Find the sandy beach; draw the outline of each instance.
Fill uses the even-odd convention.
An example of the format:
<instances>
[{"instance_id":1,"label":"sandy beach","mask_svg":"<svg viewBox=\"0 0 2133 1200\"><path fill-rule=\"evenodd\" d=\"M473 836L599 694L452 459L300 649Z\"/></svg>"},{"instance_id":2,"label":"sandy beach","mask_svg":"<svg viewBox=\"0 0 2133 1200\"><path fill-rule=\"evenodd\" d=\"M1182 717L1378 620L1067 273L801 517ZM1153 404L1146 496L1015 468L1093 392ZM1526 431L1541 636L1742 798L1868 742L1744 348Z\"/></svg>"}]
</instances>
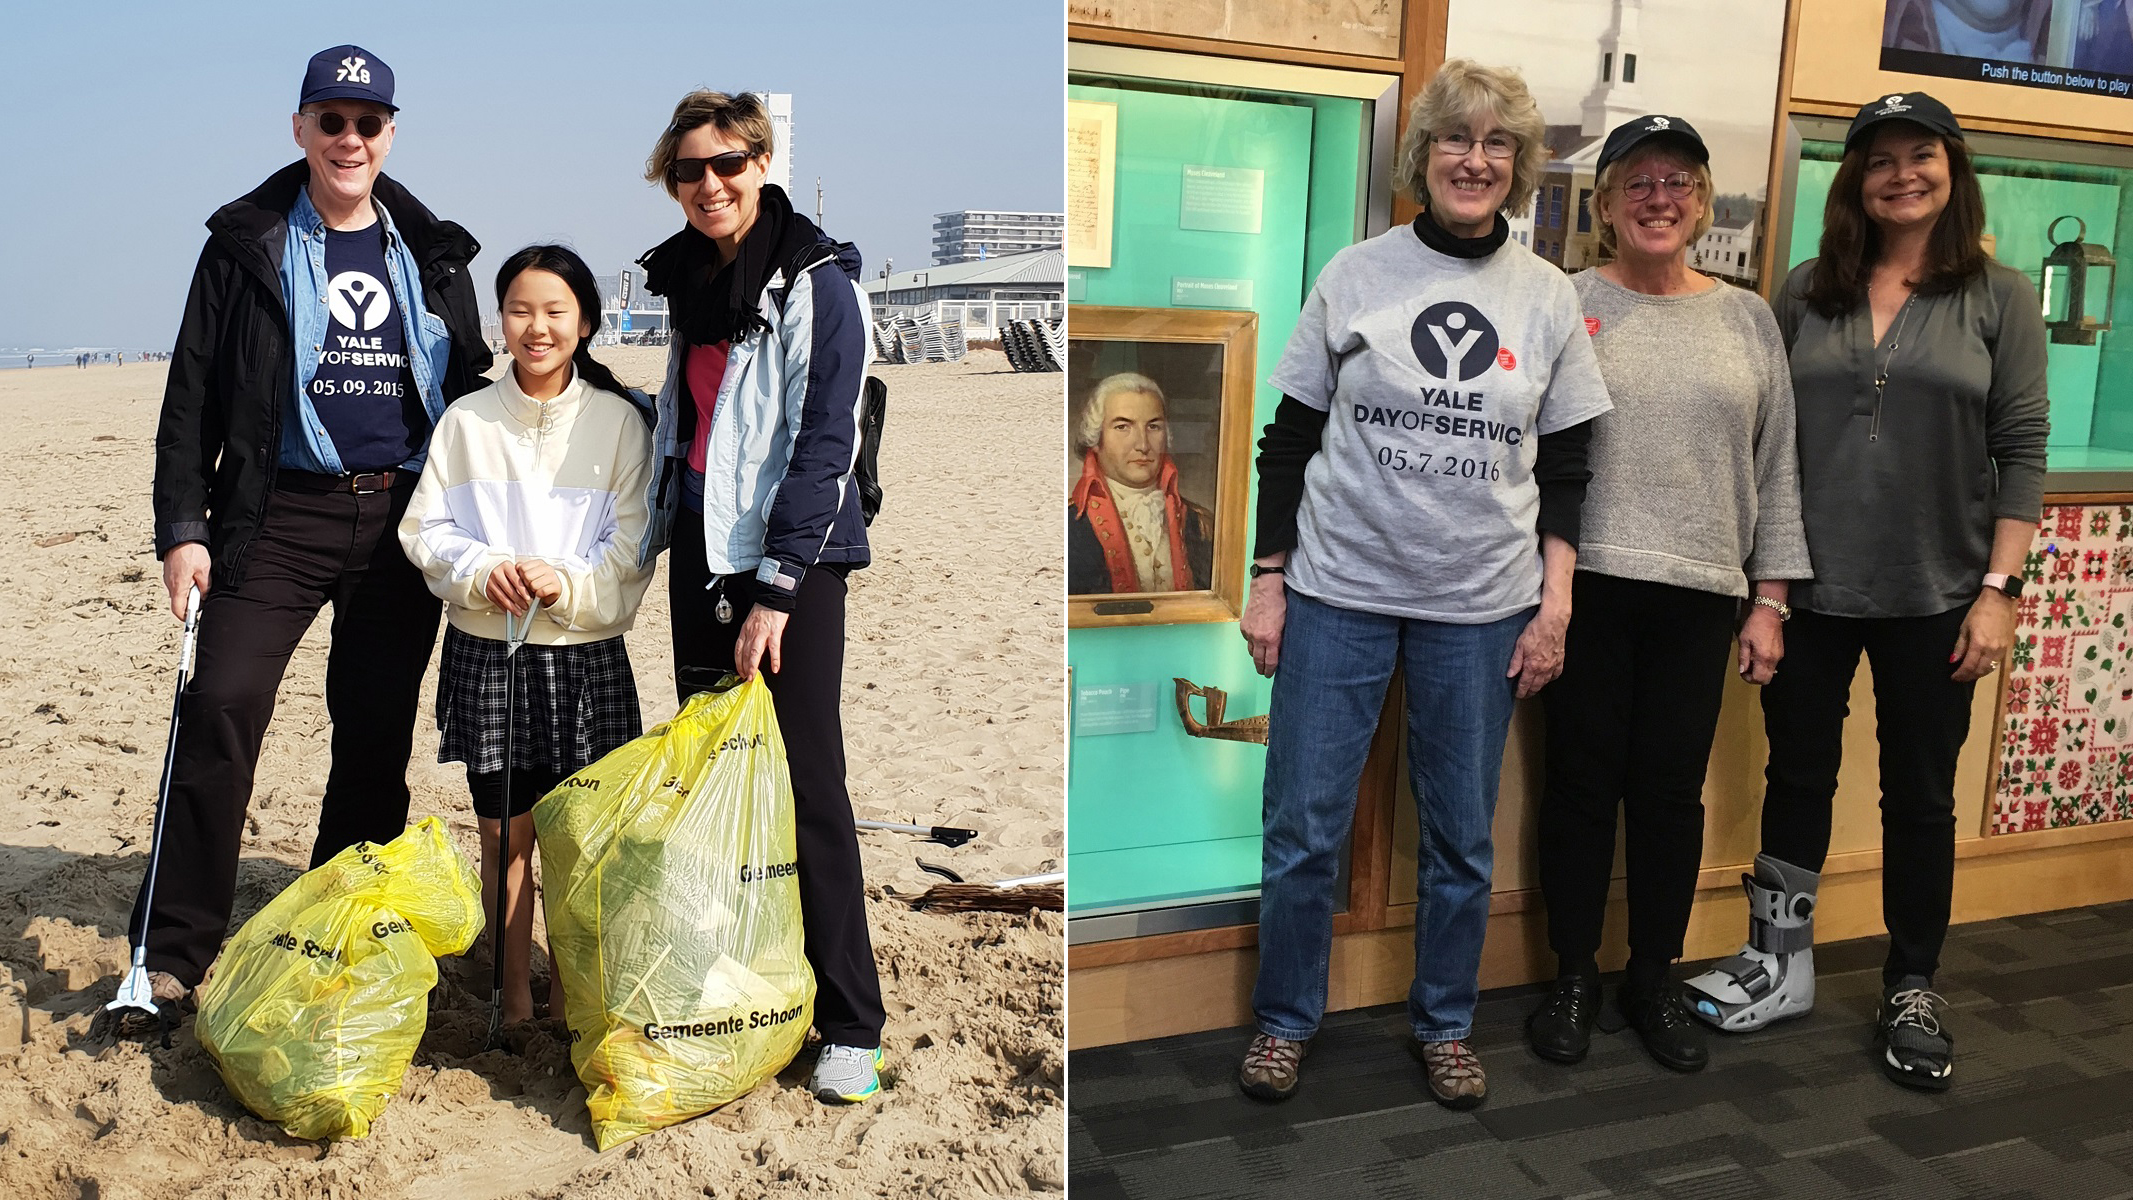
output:
<instances>
[{"instance_id":1,"label":"sandy beach","mask_svg":"<svg viewBox=\"0 0 2133 1200\"><path fill-rule=\"evenodd\" d=\"M890 832L861 834L872 927L889 1013L884 1093L871 1105L830 1109L804 1092L810 1050L776 1079L716 1113L597 1155L559 1026L517 1026L508 1050L483 1052L489 979L486 941L443 967L428 1033L400 1092L367 1139L327 1146L293 1140L238 1106L186 1026L170 1048L90 1039L91 1014L112 996L128 956L125 920L145 864L179 640L150 546L149 488L163 365L0 372L0 464L12 501L0 515L0 574L11 625L0 655L0 1017L0 1192L26 1198L155 1197L997 1196L1064 1189L1064 924L1059 914L916 913L906 901L940 880L919 870L920 858L980 880L1063 869L1064 629L1057 512L1060 375L1016 375L997 351L951 365L877 366L891 397L882 461L887 503L871 531L876 564L853 575L844 698L852 793L860 817L976 828L979 839L954 850ZM268 737L242 854L237 923L286 886L307 860L328 760L323 686L328 612L293 658ZM413 816L440 814L471 859L477 845L461 767L434 763L431 681L416 736ZM648 726L674 712L663 564L629 642ZM632 385L655 382L665 351L622 347L601 354Z\"/></svg>"}]
</instances>

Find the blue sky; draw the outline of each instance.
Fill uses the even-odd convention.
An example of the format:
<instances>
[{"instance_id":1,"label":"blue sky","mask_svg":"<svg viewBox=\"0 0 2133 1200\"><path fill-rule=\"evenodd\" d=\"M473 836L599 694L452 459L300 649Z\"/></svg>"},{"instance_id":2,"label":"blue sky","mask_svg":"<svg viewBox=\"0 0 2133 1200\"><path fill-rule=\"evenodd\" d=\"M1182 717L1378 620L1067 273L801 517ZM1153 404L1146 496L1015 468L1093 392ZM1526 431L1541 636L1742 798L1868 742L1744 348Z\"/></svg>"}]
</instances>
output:
<instances>
[{"instance_id":1,"label":"blue sky","mask_svg":"<svg viewBox=\"0 0 2133 1200\"><path fill-rule=\"evenodd\" d=\"M485 247L474 265L486 293L496 267L517 247L538 240L569 241L601 273L611 273L681 226L679 206L641 178L645 156L679 96L696 87L793 93L795 208L812 215L814 178L822 177L828 232L861 247L871 277L887 256L903 269L929 262L932 213L967 208L1062 209L1064 9L1056 0L936 0L579 4L372 0L357 5L42 2L10 7L0 48L0 268L0 345L170 347L208 214L299 156L288 127L306 59L318 49L353 41L390 64L396 75L400 125L386 170L441 215L466 225Z\"/></svg>"}]
</instances>

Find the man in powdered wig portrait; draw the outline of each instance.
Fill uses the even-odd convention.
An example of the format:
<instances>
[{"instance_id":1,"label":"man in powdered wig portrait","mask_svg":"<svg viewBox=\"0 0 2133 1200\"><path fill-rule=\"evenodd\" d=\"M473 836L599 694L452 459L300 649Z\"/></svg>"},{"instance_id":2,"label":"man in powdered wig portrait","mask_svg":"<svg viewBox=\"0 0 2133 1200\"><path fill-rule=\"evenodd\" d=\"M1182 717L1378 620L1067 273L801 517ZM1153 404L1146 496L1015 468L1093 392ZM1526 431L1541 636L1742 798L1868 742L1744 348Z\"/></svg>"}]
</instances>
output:
<instances>
[{"instance_id":1,"label":"man in powdered wig portrait","mask_svg":"<svg viewBox=\"0 0 2133 1200\"><path fill-rule=\"evenodd\" d=\"M1211 586L1214 521L1211 510L1186 500L1179 491L1179 471L1170 453L1166 401L1161 387L1147 376L1124 371L1103 378L1084 405L1075 432L1075 447L1083 453L1082 473L1070 493L1068 512L1068 590L1070 594L1140 593L1202 590Z\"/></svg>"}]
</instances>

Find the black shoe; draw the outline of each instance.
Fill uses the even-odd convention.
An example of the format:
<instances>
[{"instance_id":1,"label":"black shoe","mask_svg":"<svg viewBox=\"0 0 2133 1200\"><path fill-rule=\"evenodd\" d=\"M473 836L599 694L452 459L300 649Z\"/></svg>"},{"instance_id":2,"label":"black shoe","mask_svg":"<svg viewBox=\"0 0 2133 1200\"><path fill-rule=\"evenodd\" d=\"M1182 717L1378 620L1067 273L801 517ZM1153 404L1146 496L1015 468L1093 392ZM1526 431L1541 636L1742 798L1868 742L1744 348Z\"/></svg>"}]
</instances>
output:
<instances>
[{"instance_id":1,"label":"black shoe","mask_svg":"<svg viewBox=\"0 0 2133 1200\"><path fill-rule=\"evenodd\" d=\"M1538 1056L1554 1062L1572 1064L1582 1061L1588 1053L1592 1029L1600 1004L1600 987L1596 977L1572 974L1558 977L1553 991L1527 1019L1526 1028L1529 1045Z\"/></svg>"},{"instance_id":2,"label":"black shoe","mask_svg":"<svg viewBox=\"0 0 2133 1200\"><path fill-rule=\"evenodd\" d=\"M1879 1012L1876 1044L1881 1053L1881 1068L1890 1079L1905 1086L1928 1091L1946 1091L1952 1084L1952 1036L1942 1024L1947 1002L1929 988L1930 980L1910 975L1885 991Z\"/></svg>"},{"instance_id":3,"label":"black shoe","mask_svg":"<svg viewBox=\"0 0 2133 1200\"><path fill-rule=\"evenodd\" d=\"M1646 1049L1657 1062L1672 1070L1686 1073L1700 1071L1708 1064L1709 1054L1704 1030L1682 1003L1678 986L1669 980L1654 993L1640 995L1625 986L1617 994L1618 1007L1628 1027L1636 1032Z\"/></svg>"}]
</instances>

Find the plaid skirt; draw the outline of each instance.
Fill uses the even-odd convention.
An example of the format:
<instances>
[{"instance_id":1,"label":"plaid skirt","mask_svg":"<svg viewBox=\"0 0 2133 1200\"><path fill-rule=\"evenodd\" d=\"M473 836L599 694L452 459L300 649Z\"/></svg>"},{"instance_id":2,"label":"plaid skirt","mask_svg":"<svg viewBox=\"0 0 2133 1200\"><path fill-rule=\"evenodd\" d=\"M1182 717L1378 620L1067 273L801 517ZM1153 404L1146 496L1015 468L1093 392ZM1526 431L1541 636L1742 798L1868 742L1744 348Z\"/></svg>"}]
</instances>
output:
<instances>
[{"instance_id":1,"label":"plaid skirt","mask_svg":"<svg viewBox=\"0 0 2133 1200\"><path fill-rule=\"evenodd\" d=\"M633 672L622 636L591 643L550 646L525 643L515 655L506 656L506 644L447 626L438 685L436 717L441 733L438 762L463 762L474 771L489 773L503 770L507 668L513 673L516 691L512 733L512 765L519 769L543 769L567 777L642 734L641 711Z\"/></svg>"}]
</instances>

